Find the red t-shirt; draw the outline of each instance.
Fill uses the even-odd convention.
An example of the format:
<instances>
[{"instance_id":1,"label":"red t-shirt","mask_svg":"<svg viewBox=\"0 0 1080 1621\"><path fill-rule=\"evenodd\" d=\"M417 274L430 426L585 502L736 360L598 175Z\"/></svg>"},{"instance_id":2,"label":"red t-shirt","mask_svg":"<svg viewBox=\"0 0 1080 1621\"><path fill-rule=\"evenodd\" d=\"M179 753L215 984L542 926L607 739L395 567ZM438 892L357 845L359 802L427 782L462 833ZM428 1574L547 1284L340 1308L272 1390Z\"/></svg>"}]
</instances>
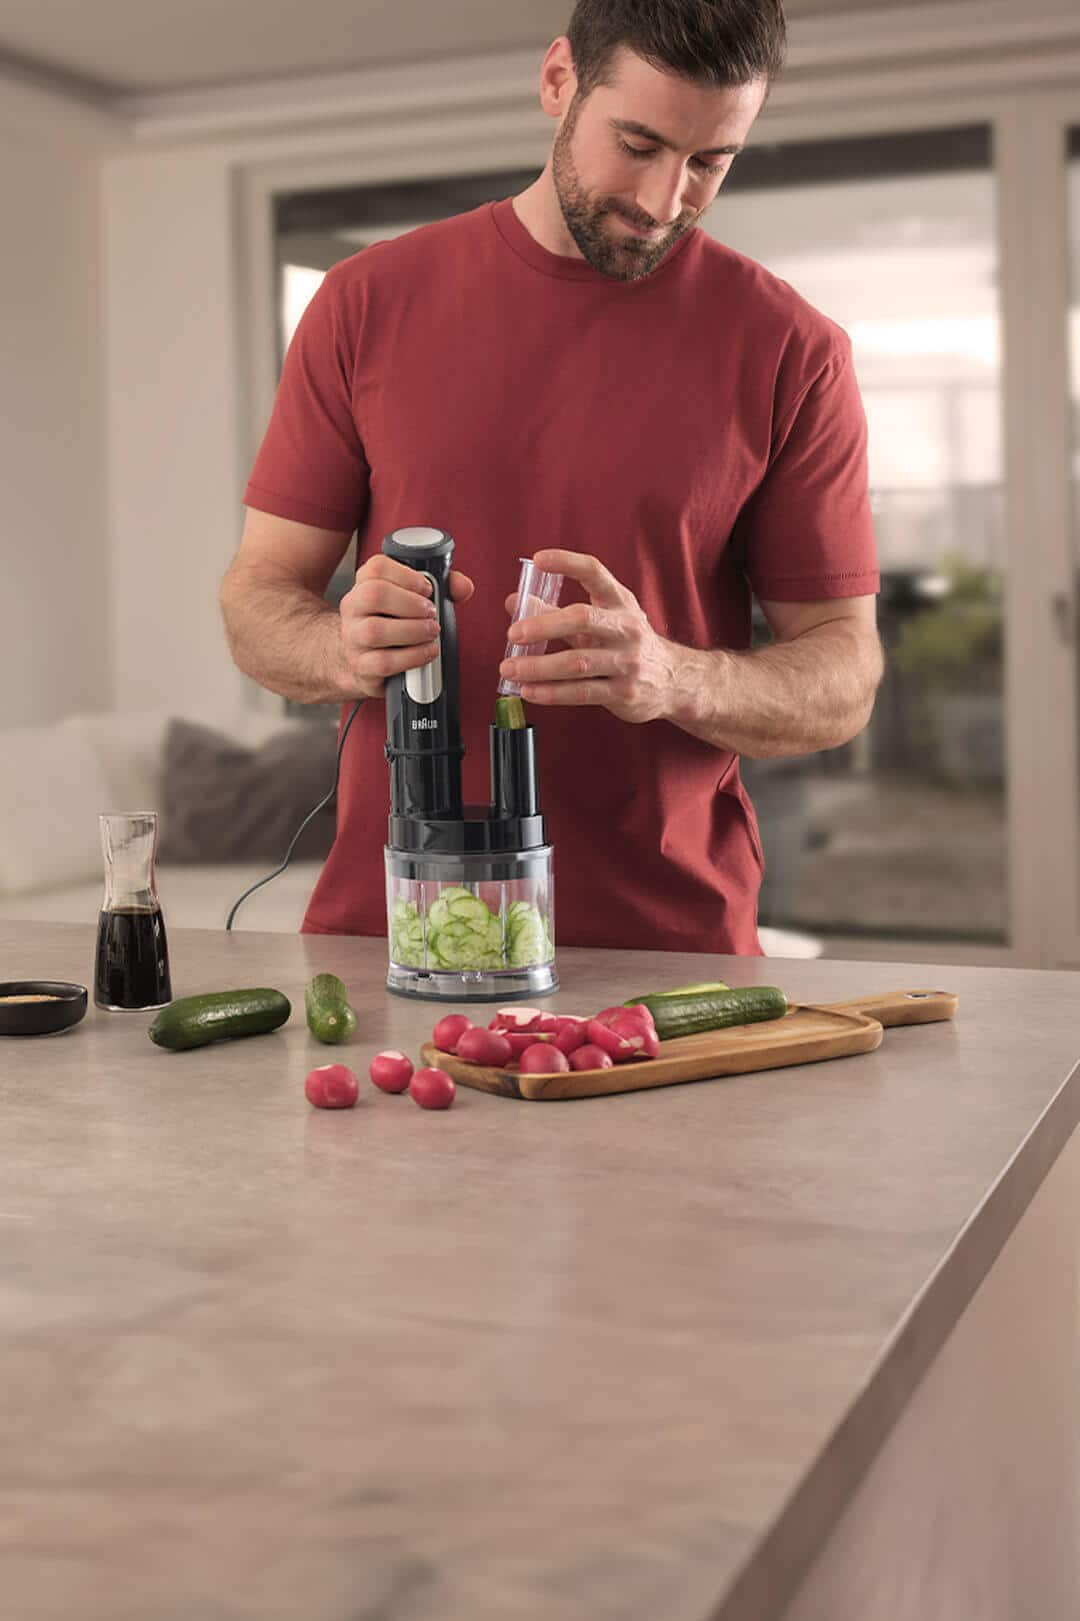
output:
<instances>
[{"instance_id":1,"label":"red t-shirt","mask_svg":"<svg viewBox=\"0 0 1080 1621\"><path fill-rule=\"evenodd\" d=\"M275 406L245 494L246 505L305 524L358 532L358 567L395 527L429 524L454 535L456 565L476 582L476 596L458 611L465 802L488 803L488 731L520 558L554 545L595 555L635 594L660 635L699 649L748 647L752 589L760 599L802 601L868 594L878 589L865 456L866 429L846 334L771 273L694 228L678 241L655 271L635 283L610 279L581 260L552 254L531 238L507 198L368 248L333 267L308 307L289 348ZM763 857L755 818L732 754L709 746L665 721L628 725L600 708L530 706L540 757L541 802L554 855L557 942L562 944L760 955L755 918ZM384 705L364 703L342 751L337 837L308 906L305 931L381 935L386 929L383 853L389 814ZM583 593L567 580L563 603Z\"/></svg>"}]
</instances>

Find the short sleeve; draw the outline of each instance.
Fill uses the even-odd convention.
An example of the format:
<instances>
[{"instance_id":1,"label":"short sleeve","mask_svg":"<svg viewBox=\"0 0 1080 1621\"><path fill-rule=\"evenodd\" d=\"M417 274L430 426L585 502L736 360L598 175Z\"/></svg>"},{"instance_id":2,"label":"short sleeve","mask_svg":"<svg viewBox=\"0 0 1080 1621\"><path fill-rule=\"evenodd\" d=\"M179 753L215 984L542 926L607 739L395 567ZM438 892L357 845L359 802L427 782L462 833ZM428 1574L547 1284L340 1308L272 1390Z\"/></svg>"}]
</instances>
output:
<instances>
[{"instance_id":1,"label":"short sleeve","mask_svg":"<svg viewBox=\"0 0 1080 1621\"><path fill-rule=\"evenodd\" d=\"M358 343L344 303L345 285L331 269L307 306L289 345L270 420L245 490L244 505L316 527L353 532L361 523L368 499L369 469L352 410L352 378Z\"/></svg>"},{"instance_id":2,"label":"short sleeve","mask_svg":"<svg viewBox=\"0 0 1080 1621\"><path fill-rule=\"evenodd\" d=\"M850 342L844 334L842 344L808 382L777 427L765 476L739 515L735 530L747 577L758 600L805 601L874 594L880 586L868 486L866 419L851 360Z\"/></svg>"}]
</instances>

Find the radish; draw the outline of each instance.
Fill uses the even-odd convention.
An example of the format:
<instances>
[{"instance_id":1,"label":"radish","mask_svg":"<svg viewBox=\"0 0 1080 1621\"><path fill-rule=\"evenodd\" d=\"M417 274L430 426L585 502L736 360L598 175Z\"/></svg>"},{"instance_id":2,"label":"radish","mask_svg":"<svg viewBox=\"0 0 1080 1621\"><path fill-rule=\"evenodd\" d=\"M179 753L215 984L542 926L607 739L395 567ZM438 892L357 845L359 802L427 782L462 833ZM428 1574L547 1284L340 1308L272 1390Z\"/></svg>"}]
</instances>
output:
<instances>
[{"instance_id":1,"label":"radish","mask_svg":"<svg viewBox=\"0 0 1080 1621\"><path fill-rule=\"evenodd\" d=\"M499 1032L510 1045L513 1058L519 1058L529 1045L548 1042L550 1038L531 1032L504 1031Z\"/></svg>"},{"instance_id":2,"label":"radish","mask_svg":"<svg viewBox=\"0 0 1080 1621\"><path fill-rule=\"evenodd\" d=\"M375 1086L388 1093L401 1093L406 1089L413 1073L413 1066L409 1058L403 1053L397 1050L385 1050L375 1055L371 1061L368 1075Z\"/></svg>"},{"instance_id":3,"label":"radish","mask_svg":"<svg viewBox=\"0 0 1080 1621\"><path fill-rule=\"evenodd\" d=\"M350 1108L356 1105L358 1094L358 1085L354 1073L342 1064L330 1064L314 1068L307 1076L305 1082L305 1095L310 1103L317 1108L330 1109Z\"/></svg>"},{"instance_id":4,"label":"radish","mask_svg":"<svg viewBox=\"0 0 1080 1621\"><path fill-rule=\"evenodd\" d=\"M552 1043L534 1043L521 1054L519 1061L519 1069L521 1073L552 1073L570 1070L570 1064L567 1056Z\"/></svg>"},{"instance_id":5,"label":"radish","mask_svg":"<svg viewBox=\"0 0 1080 1621\"><path fill-rule=\"evenodd\" d=\"M443 1069L428 1067L416 1071L409 1083L409 1094L420 1107L427 1109L442 1109L449 1108L453 1102L456 1094L455 1082Z\"/></svg>"},{"instance_id":6,"label":"radish","mask_svg":"<svg viewBox=\"0 0 1080 1621\"><path fill-rule=\"evenodd\" d=\"M625 1011L638 1014L645 1018L648 1023L655 1029L655 1020L651 1010L646 1003L631 1004Z\"/></svg>"},{"instance_id":7,"label":"radish","mask_svg":"<svg viewBox=\"0 0 1080 1621\"><path fill-rule=\"evenodd\" d=\"M642 1020L634 1011L627 1009L622 1016L614 1015L607 1024L607 1029L619 1037L628 1041L634 1049L633 1057L656 1058L659 1052L659 1040L654 1026Z\"/></svg>"},{"instance_id":8,"label":"radish","mask_svg":"<svg viewBox=\"0 0 1080 1621\"><path fill-rule=\"evenodd\" d=\"M488 1028L498 1030L530 1030L536 1027L538 1021L545 1017L541 1010L525 1006L499 1008L489 1023Z\"/></svg>"},{"instance_id":9,"label":"radish","mask_svg":"<svg viewBox=\"0 0 1080 1621\"><path fill-rule=\"evenodd\" d=\"M554 1043L557 1048L568 1056L587 1041L587 1020L569 1016L559 1018L558 1025L554 1038Z\"/></svg>"},{"instance_id":10,"label":"radish","mask_svg":"<svg viewBox=\"0 0 1080 1621\"><path fill-rule=\"evenodd\" d=\"M438 1050L452 1054L456 1052L457 1041L464 1032L473 1027L472 1021L464 1014L450 1014L441 1018L434 1027L432 1037L433 1043Z\"/></svg>"},{"instance_id":11,"label":"radish","mask_svg":"<svg viewBox=\"0 0 1080 1621\"><path fill-rule=\"evenodd\" d=\"M502 1032L473 1026L464 1032L457 1042L456 1055L468 1063L501 1068L510 1062L513 1054L510 1042Z\"/></svg>"},{"instance_id":12,"label":"radish","mask_svg":"<svg viewBox=\"0 0 1080 1621\"><path fill-rule=\"evenodd\" d=\"M613 1067L613 1060L610 1054L594 1044L587 1043L575 1049L569 1056L568 1062L571 1071L605 1069Z\"/></svg>"},{"instance_id":13,"label":"radish","mask_svg":"<svg viewBox=\"0 0 1080 1621\"><path fill-rule=\"evenodd\" d=\"M615 1062L623 1062L635 1057L638 1049L644 1040L644 1025L635 1022L632 1033L637 1039L633 1042L623 1033L614 1030L597 1018L589 1022L587 1031L589 1042L599 1047L610 1055Z\"/></svg>"}]
</instances>

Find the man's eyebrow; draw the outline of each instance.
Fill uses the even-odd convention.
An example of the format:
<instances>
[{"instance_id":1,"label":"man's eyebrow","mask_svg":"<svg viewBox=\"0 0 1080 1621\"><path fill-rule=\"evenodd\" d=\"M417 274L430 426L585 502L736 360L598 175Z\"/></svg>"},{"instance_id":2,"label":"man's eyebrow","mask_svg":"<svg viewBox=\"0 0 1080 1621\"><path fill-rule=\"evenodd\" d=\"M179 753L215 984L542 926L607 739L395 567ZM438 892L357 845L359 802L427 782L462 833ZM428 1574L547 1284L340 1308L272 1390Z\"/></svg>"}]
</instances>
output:
<instances>
[{"instance_id":1,"label":"man's eyebrow","mask_svg":"<svg viewBox=\"0 0 1080 1621\"><path fill-rule=\"evenodd\" d=\"M608 123L615 130L636 135L668 150L677 150L676 144L644 124L631 120L611 118ZM700 150L699 156L735 155L744 149L741 144L735 143L724 146Z\"/></svg>"}]
</instances>

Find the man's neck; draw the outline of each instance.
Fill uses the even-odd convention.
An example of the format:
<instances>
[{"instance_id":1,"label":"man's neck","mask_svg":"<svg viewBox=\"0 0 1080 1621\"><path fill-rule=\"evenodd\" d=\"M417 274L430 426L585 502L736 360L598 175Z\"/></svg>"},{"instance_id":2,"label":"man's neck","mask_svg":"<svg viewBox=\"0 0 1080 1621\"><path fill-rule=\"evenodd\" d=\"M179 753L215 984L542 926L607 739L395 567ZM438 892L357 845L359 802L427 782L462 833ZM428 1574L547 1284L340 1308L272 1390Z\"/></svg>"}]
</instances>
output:
<instances>
[{"instance_id":1,"label":"man's neck","mask_svg":"<svg viewBox=\"0 0 1080 1621\"><path fill-rule=\"evenodd\" d=\"M528 233L538 245L555 255L583 260L583 256L566 226L551 177L549 165L532 185L511 199L515 214Z\"/></svg>"}]
</instances>

